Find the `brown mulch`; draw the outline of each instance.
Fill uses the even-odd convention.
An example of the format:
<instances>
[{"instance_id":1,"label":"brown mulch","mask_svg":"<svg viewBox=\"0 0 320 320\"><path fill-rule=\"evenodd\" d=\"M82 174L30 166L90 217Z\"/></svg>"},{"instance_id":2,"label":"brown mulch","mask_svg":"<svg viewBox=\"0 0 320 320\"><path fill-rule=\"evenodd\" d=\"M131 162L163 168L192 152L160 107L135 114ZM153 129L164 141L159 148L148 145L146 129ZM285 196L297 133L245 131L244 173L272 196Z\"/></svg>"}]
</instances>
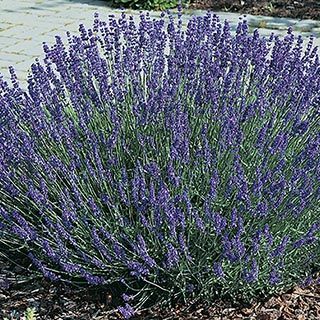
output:
<instances>
[{"instance_id":1,"label":"brown mulch","mask_svg":"<svg viewBox=\"0 0 320 320\"><path fill-rule=\"evenodd\" d=\"M273 0L269 1L261 0L192 0L189 8L194 9L198 9L236 12L255 15L260 15L280 17L289 17L297 19L307 19L320 20L320 0Z\"/></svg>"},{"instance_id":2,"label":"brown mulch","mask_svg":"<svg viewBox=\"0 0 320 320\"><path fill-rule=\"evenodd\" d=\"M72 287L62 283L56 284L51 283L41 278L27 281L28 272L7 262L0 261L0 319L8 318L10 320L22 320L24 311L29 307L35 307L37 314L37 320L59 319L64 320L70 319L85 320L95 319L99 320L106 319L121 319L119 313L114 310L111 295L101 289ZM187 306L179 305L173 308L153 308L145 310L133 318L137 320L148 319L168 320L172 319L189 320L205 319L216 320L249 320L253 319L262 320L311 320L320 319L320 285L315 285L304 288L296 287L284 294L273 297L266 301L256 303L252 305L235 308L223 302L218 302L211 306L208 306L190 302Z\"/></svg>"}]
</instances>

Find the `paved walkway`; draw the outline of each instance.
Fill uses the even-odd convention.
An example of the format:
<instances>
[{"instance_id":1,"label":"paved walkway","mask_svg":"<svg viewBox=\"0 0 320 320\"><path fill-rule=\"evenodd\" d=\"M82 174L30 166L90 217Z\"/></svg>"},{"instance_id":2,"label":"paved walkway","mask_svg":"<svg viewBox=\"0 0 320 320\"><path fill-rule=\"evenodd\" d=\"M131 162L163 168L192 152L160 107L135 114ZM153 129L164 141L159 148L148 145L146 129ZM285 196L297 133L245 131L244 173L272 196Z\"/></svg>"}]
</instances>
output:
<instances>
[{"instance_id":1,"label":"paved walkway","mask_svg":"<svg viewBox=\"0 0 320 320\"><path fill-rule=\"evenodd\" d=\"M108 1L104 0L0 0L0 71L5 77L9 77L7 69L10 65L14 66L17 72L19 80L25 80L27 76L28 70L35 58L42 57L42 42L53 43L55 35L65 36L66 30L76 34L80 22L87 26L91 26L94 12L99 12L102 19L110 14L119 14L121 11L108 6ZM250 28L259 28L261 34L267 35L273 32L280 34L285 34L288 27L291 26L296 33L307 37L313 34L316 36L316 43L320 46L320 21L306 20L299 21L291 19L253 16L248 15L247 18ZM222 20L227 19L235 26L240 15L231 13L218 13ZM190 18L191 14L198 15L205 13L200 11L187 11L183 18L185 23ZM139 12L127 10L127 12L138 18ZM151 15L155 17L159 16L159 12L152 12Z\"/></svg>"}]
</instances>

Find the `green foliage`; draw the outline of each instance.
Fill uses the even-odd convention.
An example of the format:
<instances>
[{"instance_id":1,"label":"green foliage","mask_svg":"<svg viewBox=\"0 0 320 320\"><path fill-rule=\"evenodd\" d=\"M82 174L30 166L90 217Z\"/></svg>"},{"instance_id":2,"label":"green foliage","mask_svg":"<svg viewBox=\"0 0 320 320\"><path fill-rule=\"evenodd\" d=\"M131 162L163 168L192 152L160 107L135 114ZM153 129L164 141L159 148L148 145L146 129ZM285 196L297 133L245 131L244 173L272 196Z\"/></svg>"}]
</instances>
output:
<instances>
[{"instance_id":1,"label":"green foliage","mask_svg":"<svg viewBox=\"0 0 320 320\"><path fill-rule=\"evenodd\" d=\"M28 320L36 320L36 315L35 308L27 308L26 312L25 313L25 319Z\"/></svg>"},{"instance_id":2,"label":"green foliage","mask_svg":"<svg viewBox=\"0 0 320 320\"><path fill-rule=\"evenodd\" d=\"M141 9L152 10L150 9L157 10L164 10L174 8L178 6L179 2L179 0L114 0L114 4L118 6L131 7L129 8L137 9Z\"/></svg>"},{"instance_id":3,"label":"green foliage","mask_svg":"<svg viewBox=\"0 0 320 320\"><path fill-rule=\"evenodd\" d=\"M37 309L28 307L24 313L25 314L21 317L20 318L20 313L16 311L12 311L8 319L7 317L3 318L3 320L19 320L17 319L24 320L37 320L37 317L36 310Z\"/></svg>"}]
</instances>

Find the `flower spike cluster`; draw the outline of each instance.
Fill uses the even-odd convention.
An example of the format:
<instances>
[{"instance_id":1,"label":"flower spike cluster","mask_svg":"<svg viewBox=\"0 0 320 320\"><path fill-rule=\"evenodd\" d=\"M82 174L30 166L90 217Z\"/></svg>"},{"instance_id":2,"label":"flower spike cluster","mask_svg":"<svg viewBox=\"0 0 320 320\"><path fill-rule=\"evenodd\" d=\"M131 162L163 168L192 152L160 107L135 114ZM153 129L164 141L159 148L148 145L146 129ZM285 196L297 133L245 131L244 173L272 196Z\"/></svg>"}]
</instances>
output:
<instances>
[{"instance_id":1,"label":"flower spike cluster","mask_svg":"<svg viewBox=\"0 0 320 320\"><path fill-rule=\"evenodd\" d=\"M311 38L305 47L302 37L295 37L290 28L284 39L273 35L261 38L257 30L250 34L246 21L240 20L235 32L231 31L229 22L222 23L216 15L209 13L204 16L192 18L185 29L170 14L154 20L147 14L141 14L139 23L124 14L119 17L109 16L108 21L103 21L96 15L91 30L80 24L78 36L69 34L66 45L58 35L53 46L44 45L44 61L32 64L27 91L21 90L13 68L10 69L12 85L0 78L0 232L1 250L15 249L29 256L35 267L51 280L82 279L90 284L120 287L119 295L134 297L118 310L127 318L133 315L133 301L145 301L152 288L159 299L199 294L207 300L217 296L248 297L286 287L303 279L319 266L320 136L320 65L319 56Z\"/></svg>"}]
</instances>

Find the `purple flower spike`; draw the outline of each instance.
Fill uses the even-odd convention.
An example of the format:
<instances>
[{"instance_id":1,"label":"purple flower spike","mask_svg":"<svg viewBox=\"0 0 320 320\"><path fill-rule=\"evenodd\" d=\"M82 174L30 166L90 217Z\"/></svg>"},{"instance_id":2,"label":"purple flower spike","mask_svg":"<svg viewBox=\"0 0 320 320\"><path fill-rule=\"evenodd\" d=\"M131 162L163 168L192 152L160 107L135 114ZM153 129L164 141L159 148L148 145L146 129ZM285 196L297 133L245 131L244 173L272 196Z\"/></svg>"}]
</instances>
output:
<instances>
[{"instance_id":1,"label":"purple flower spike","mask_svg":"<svg viewBox=\"0 0 320 320\"><path fill-rule=\"evenodd\" d=\"M257 281L259 273L259 267L256 260L254 258L252 262L251 261L251 266L248 268L246 268L244 269L243 278L247 283L251 283Z\"/></svg>"},{"instance_id":2,"label":"purple flower spike","mask_svg":"<svg viewBox=\"0 0 320 320\"><path fill-rule=\"evenodd\" d=\"M134 316L135 312L131 305L130 306L127 302L124 307L121 307L121 305L118 309L121 314L124 318L125 319L129 319Z\"/></svg>"}]
</instances>

